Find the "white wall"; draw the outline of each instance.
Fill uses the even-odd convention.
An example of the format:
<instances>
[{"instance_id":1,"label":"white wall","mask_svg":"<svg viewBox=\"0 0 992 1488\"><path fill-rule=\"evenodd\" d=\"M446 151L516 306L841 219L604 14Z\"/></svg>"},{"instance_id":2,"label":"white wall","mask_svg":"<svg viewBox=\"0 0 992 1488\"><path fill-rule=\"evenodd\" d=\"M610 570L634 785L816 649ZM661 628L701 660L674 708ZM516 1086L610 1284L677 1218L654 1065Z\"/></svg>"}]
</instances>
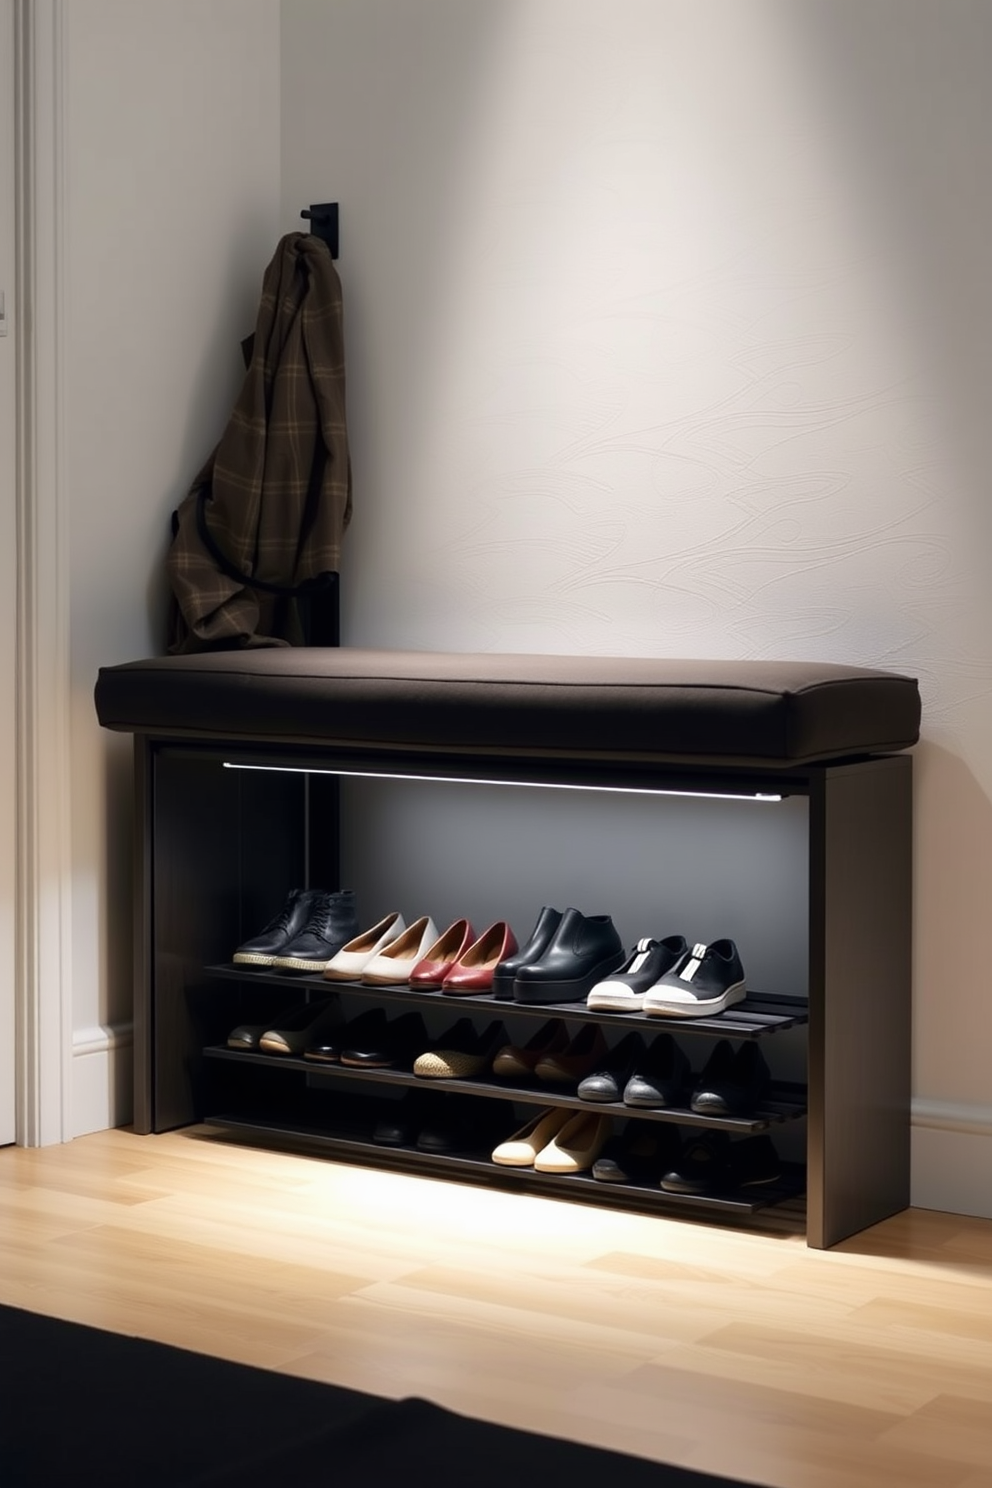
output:
<instances>
[{"instance_id":1,"label":"white wall","mask_svg":"<svg viewBox=\"0 0 992 1488\"><path fill-rule=\"evenodd\" d=\"M660 655L805 657L896 668L920 677L926 718L918 760L914 1197L917 1203L992 1215L992 1104L987 1077L992 1008L984 978L987 907L992 901L992 634L986 569L991 533L986 440L990 385L992 98L983 73L992 42L992 9L951 0L478 0L282 0L282 185L284 215L301 200L340 199L356 511L344 560L345 641L354 644Z\"/></svg>"},{"instance_id":2,"label":"white wall","mask_svg":"<svg viewBox=\"0 0 992 1488\"><path fill-rule=\"evenodd\" d=\"M279 236L279 13L277 0L74 0L64 8L66 239L63 376L71 661L72 944L64 950L72 969L73 1059L72 1127L75 1134L128 1120L130 1099L129 1036L131 1015L130 740L100 732L92 705L98 666L162 651L166 598L162 567L170 515L223 429L242 374L239 341L252 329L263 270Z\"/></svg>"}]
</instances>

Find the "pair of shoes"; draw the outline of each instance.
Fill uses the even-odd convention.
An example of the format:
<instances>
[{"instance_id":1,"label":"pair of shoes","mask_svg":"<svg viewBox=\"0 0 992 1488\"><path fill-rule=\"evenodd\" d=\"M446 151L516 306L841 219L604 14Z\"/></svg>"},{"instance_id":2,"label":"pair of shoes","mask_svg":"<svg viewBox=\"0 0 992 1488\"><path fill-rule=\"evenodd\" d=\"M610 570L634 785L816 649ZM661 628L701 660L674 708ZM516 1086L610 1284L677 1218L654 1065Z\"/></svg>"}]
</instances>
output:
<instances>
[{"instance_id":1,"label":"pair of shoes","mask_svg":"<svg viewBox=\"0 0 992 1488\"><path fill-rule=\"evenodd\" d=\"M439 990L445 995L469 995L489 992L492 987L494 971L499 961L517 951L517 941L507 921L496 921L478 938L469 920L462 918L454 922L425 952L422 958L412 969L408 978L411 990Z\"/></svg>"},{"instance_id":2,"label":"pair of shoes","mask_svg":"<svg viewBox=\"0 0 992 1488\"><path fill-rule=\"evenodd\" d=\"M695 1196L709 1196L732 1193L776 1183L782 1176L781 1163L773 1143L767 1135L752 1136L733 1143L726 1132L705 1132L688 1139L671 1168L661 1176L660 1187L665 1192Z\"/></svg>"},{"instance_id":3,"label":"pair of shoes","mask_svg":"<svg viewBox=\"0 0 992 1488\"><path fill-rule=\"evenodd\" d=\"M325 979L336 982L357 982L361 980L362 974L373 958L401 935L407 928L405 919L399 911L393 911L386 915L371 928L356 934L339 948L322 969Z\"/></svg>"},{"instance_id":4,"label":"pair of shoes","mask_svg":"<svg viewBox=\"0 0 992 1488\"><path fill-rule=\"evenodd\" d=\"M492 1151L492 1160L501 1166L532 1167L539 1172L564 1174L585 1171L591 1168L607 1142L610 1131L609 1119L596 1114L551 1108L540 1113Z\"/></svg>"},{"instance_id":5,"label":"pair of shoes","mask_svg":"<svg viewBox=\"0 0 992 1488\"><path fill-rule=\"evenodd\" d=\"M629 1121L622 1133L609 1139L600 1156L593 1165L592 1176L596 1181L614 1183L630 1183L659 1182L662 1174L679 1158L681 1143L677 1128L673 1125L635 1121Z\"/></svg>"},{"instance_id":6,"label":"pair of shoes","mask_svg":"<svg viewBox=\"0 0 992 1488\"><path fill-rule=\"evenodd\" d=\"M504 1045L495 1055L492 1065L492 1073L498 1077L518 1081L526 1081L534 1077L538 1063L565 1050L569 1046L570 1038L565 1023L560 1019L553 1019L542 1026L525 1045Z\"/></svg>"},{"instance_id":7,"label":"pair of shoes","mask_svg":"<svg viewBox=\"0 0 992 1488\"><path fill-rule=\"evenodd\" d=\"M504 958L495 968L492 985L494 997L530 1005L584 1000L592 986L620 966L624 959L623 945L609 915L586 916L570 907L562 914L547 905L542 909L529 939L517 953Z\"/></svg>"},{"instance_id":8,"label":"pair of shoes","mask_svg":"<svg viewBox=\"0 0 992 1488\"><path fill-rule=\"evenodd\" d=\"M434 1155L484 1154L490 1145L492 1117L479 1110L480 1103L467 1097L433 1094L418 1089L408 1091L383 1114L374 1126L371 1138L375 1144L394 1148L409 1147Z\"/></svg>"},{"instance_id":9,"label":"pair of shoes","mask_svg":"<svg viewBox=\"0 0 992 1488\"><path fill-rule=\"evenodd\" d=\"M336 998L298 1004L269 1023L237 1025L227 1036L227 1047L241 1051L293 1056L303 1054L311 1037L319 1032L319 1037L327 1037L331 1029L340 1027L341 1021L340 1009Z\"/></svg>"},{"instance_id":10,"label":"pair of shoes","mask_svg":"<svg viewBox=\"0 0 992 1488\"><path fill-rule=\"evenodd\" d=\"M628 1083L645 1056L644 1043L638 1034L630 1033L619 1042L595 1067L590 1073L580 1080L577 1090L578 1098L591 1102L605 1103L621 1101Z\"/></svg>"},{"instance_id":11,"label":"pair of shoes","mask_svg":"<svg viewBox=\"0 0 992 1488\"><path fill-rule=\"evenodd\" d=\"M462 1018L443 1034L435 1047L419 1054L413 1061L413 1073L423 1078L449 1079L468 1078L480 1073L490 1064L495 1050L506 1035L501 1021L492 1022L484 1031L478 1031L469 1018Z\"/></svg>"},{"instance_id":12,"label":"pair of shoes","mask_svg":"<svg viewBox=\"0 0 992 1488\"><path fill-rule=\"evenodd\" d=\"M533 1078L556 1084L574 1086L608 1058L606 1040L597 1025L588 1023L571 1039L562 1020L553 1020L538 1031L526 1046L506 1045L497 1051L492 1064L492 1072L499 1077L519 1080Z\"/></svg>"},{"instance_id":13,"label":"pair of shoes","mask_svg":"<svg viewBox=\"0 0 992 1488\"><path fill-rule=\"evenodd\" d=\"M738 951L733 941L724 938L707 945L698 942L690 948L682 936L674 935L663 940L641 939L624 965L610 977L596 983L589 991L586 1003L591 1009L624 1012L643 1011L649 1015L685 1017L716 1016L746 997L746 981Z\"/></svg>"},{"instance_id":14,"label":"pair of shoes","mask_svg":"<svg viewBox=\"0 0 992 1488\"><path fill-rule=\"evenodd\" d=\"M346 1024L342 1018L321 1017L308 1031L302 1049L304 1059L317 1063L372 1069L408 1068L415 1052L422 1047L427 1034L422 1019L418 1013L408 1013L390 1022L383 1008L372 1008Z\"/></svg>"},{"instance_id":15,"label":"pair of shoes","mask_svg":"<svg viewBox=\"0 0 992 1488\"><path fill-rule=\"evenodd\" d=\"M358 929L354 891L329 891L293 888L289 893L281 909L259 934L240 945L233 954L232 963L242 966L269 967L285 971L319 972Z\"/></svg>"},{"instance_id":16,"label":"pair of shoes","mask_svg":"<svg viewBox=\"0 0 992 1488\"><path fill-rule=\"evenodd\" d=\"M743 1043L736 1052L728 1040L723 1039L717 1043L694 1085L690 1100L690 1109L697 1114L743 1116L753 1113L767 1094L771 1081L770 1070L756 1041Z\"/></svg>"}]
</instances>

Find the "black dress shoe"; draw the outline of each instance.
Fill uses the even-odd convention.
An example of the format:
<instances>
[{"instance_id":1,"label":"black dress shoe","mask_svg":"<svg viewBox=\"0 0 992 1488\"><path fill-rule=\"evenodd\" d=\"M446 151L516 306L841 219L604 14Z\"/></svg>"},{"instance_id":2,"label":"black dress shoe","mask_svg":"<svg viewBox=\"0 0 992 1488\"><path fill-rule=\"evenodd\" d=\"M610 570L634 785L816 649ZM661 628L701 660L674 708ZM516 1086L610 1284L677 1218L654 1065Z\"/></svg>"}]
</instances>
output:
<instances>
[{"instance_id":1,"label":"black dress shoe","mask_svg":"<svg viewBox=\"0 0 992 1488\"><path fill-rule=\"evenodd\" d=\"M395 1148L414 1146L427 1111L424 1091L411 1089L406 1091L401 1099L383 1103L382 1113L373 1128L372 1139L375 1144Z\"/></svg>"},{"instance_id":2,"label":"black dress shoe","mask_svg":"<svg viewBox=\"0 0 992 1488\"><path fill-rule=\"evenodd\" d=\"M596 1181L618 1183L659 1182L662 1174L676 1162L680 1153L681 1143L677 1128L670 1124L631 1121L620 1135L612 1137L593 1165L592 1176Z\"/></svg>"},{"instance_id":3,"label":"black dress shoe","mask_svg":"<svg viewBox=\"0 0 992 1488\"><path fill-rule=\"evenodd\" d=\"M322 998L292 1012L281 1016L262 1032L259 1039L259 1051L269 1054L298 1056L303 1054L307 1044L311 1027L328 1011L328 1001Z\"/></svg>"},{"instance_id":4,"label":"black dress shoe","mask_svg":"<svg viewBox=\"0 0 992 1488\"><path fill-rule=\"evenodd\" d=\"M644 1057L644 1046L639 1034L630 1033L620 1041L597 1068L580 1081L577 1088L577 1094L581 1099L592 1102L618 1102L622 1100L625 1087L639 1059Z\"/></svg>"},{"instance_id":5,"label":"black dress shoe","mask_svg":"<svg viewBox=\"0 0 992 1488\"><path fill-rule=\"evenodd\" d=\"M322 972L330 960L359 932L353 890L323 894L313 905L305 926L273 957L271 964L275 970L315 974Z\"/></svg>"},{"instance_id":6,"label":"black dress shoe","mask_svg":"<svg viewBox=\"0 0 992 1488\"><path fill-rule=\"evenodd\" d=\"M269 1028L267 1023L259 1024L241 1024L232 1029L225 1040L229 1048L248 1052L258 1052L261 1035Z\"/></svg>"},{"instance_id":7,"label":"black dress shoe","mask_svg":"<svg viewBox=\"0 0 992 1488\"><path fill-rule=\"evenodd\" d=\"M731 1143L729 1162L731 1184L739 1190L774 1184L782 1178L782 1165L770 1136L762 1134Z\"/></svg>"},{"instance_id":8,"label":"black dress shoe","mask_svg":"<svg viewBox=\"0 0 992 1488\"><path fill-rule=\"evenodd\" d=\"M761 1050L756 1042L743 1043L735 1054L729 1040L719 1040L695 1083L690 1102L691 1109L698 1114L744 1116L752 1114L766 1096L770 1083L770 1072Z\"/></svg>"},{"instance_id":9,"label":"black dress shoe","mask_svg":"<svg viewBox=\"0 0 992 1488\"><path fill-rule=\"evenodd\" d=\"M624 1089L623 1100L625 1105L650 1109L671 1108L684 1108L689 1092L691 1071L688 1059L671 1035L666 1033L655 1039L643 1057L637 1064Z\"/></svg>"},{"instance_id":10,"label":"black dress shoe","mask_svg":"<svg viewBox=\"0 0 992 1488\"><path fill-rule=\"evenodd\" d=\"M422 1048L427 1036L421 1014L410 1012L391 1022L387 1022L384 1010L374 1008L370 1014L362 1014L348 1033L347 1046L341 1049L340 1062L343 1067L373 1069L408 1068L415 1054Z\"/></svg>"},{"instance_id":11,"label":"black dress shoe","mask_svg":"<svg viewBox=\"0 0 992 1488\"><path fill-rule=\"evenodd\" d=\"M711 1196L728 1190L732 1185L730 1161L731 1143L727 1132L706 1132L689 1138L684 1144L680 1156L660 1178L660 1187L665 1192L695 1196Z\"/></svg>"},{"instance_id":12,"label":"black dress shoe","mask_svg":"<svg viewBox=\"0 0 992 1488\"><path fill-rule=\"evenodd\" d=\"M334 997L329 1002L324 1011L308 1029L303 1055L304 1059L326 1064L336 1064L340 1062L341 1042L346 1026L338 998Z\"/></svg>"},{"instance_id":13,"label":"black dress shoe","mask_svg":"<svg viewBox=\"0 0 992 1488\"><path fill-rule=\"evenodd\" d=\"M546 950L538 961L521 966L514 979L513 996L515 1001L524 1004L541 1004L584 1000L592 986L618 968L625 960L623 944L609 914L587 917L570 907L565 912Z\"/></svg>"},{"instance_id":14,"label":"black dress shoe","mask_svg":"<svg viewBox=\"0 0 992 1488\"><path fill-rule=\"evenodd\" d=\"M487 1156L492 1143L492 1117L480 1108L480 1102L467 1098L445 1096L438 1097L433 1107L425 1113L416 1140L417 1151L433 1155L454 1155L474 1153ZM482 1102L481 1106L488 1106L489 1102Z\"/></svg>"},{"instance_id":15,"label":"black dress shoe","mask_svg":"<svg viewBox=\"0 0 992 1488\"><path fill-rule=\"evenodd\" d=\"M546 951L562 917L558 910L547 906L542 909L529 939L515 954L498 963L493 974L492 992L495 999L510 1000L514 995L514 981L519 969L540 959Z\"/></svg>"},{"instance_id":16,"label":"black dress shoe","mask_svg":"<svg viewBox=\"0 0 992 1488\"><path fill-rule=\"evenodd\" d=\"M324 896L324 890L295 888L290 890L280 910L257 935L246 941L235 950L232 959L235 964L246 966L268 967L272 965L274 958L296 936L302 931L318 901Z\"/></svg>"}]
</instances>

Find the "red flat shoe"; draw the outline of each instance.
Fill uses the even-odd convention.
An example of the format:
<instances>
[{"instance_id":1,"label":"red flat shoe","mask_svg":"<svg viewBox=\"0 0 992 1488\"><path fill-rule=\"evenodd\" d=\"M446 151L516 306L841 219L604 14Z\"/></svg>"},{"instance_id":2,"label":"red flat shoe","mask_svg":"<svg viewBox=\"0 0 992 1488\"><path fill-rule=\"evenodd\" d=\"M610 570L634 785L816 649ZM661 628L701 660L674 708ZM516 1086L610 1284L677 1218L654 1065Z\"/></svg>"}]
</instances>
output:
<instances>
[{"instance_id":1,"label":"red flat shoe","mask_svg":"<svg viewBox=\"0 0 992 1488\"><path fill-rule=\"evenodd\" d=\"M462 917L451 924L427 951L410 973L409 984L412 989L427 990L441 987L446 976L475 941L476 933L468 919Z\"/></svg>"},{"instance_id":2,"label":"red flat shoe","mask_svg":"<svg viewBox=\"0 0 992 1488\"><path fill-rule=\"evenodd\" d=\"M518 943L507 921L498 921L489 927L463 954L444 978L441 989L444 995L461 995L492 991L493 975L498 963L518 950Z\"/></svg>"}]
</instances>

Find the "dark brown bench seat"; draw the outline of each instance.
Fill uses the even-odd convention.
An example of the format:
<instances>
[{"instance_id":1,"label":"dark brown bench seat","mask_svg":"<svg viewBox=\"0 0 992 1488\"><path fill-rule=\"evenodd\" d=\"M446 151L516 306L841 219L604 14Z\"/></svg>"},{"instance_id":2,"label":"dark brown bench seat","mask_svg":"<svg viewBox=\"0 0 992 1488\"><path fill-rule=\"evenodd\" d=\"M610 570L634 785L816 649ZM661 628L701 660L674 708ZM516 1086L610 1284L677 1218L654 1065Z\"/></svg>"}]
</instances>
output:
<instances>
[{"instance_id":1,"label":"dark brown bench seat","mask_svg":"<svg viewBox=\"0 0 992 1488\"><path fill-rule=\"evenodd\" d=\"M174 740L221 740L243 743L534 757L777 769L904 750L919 739L920 701L916 680L896 673L825 663L754 660L703 660L480 653L445 653L347 648L273 648L154 658L101 669L96 689L98 720L108 729Z\"/></svg>"}]
</instances>

